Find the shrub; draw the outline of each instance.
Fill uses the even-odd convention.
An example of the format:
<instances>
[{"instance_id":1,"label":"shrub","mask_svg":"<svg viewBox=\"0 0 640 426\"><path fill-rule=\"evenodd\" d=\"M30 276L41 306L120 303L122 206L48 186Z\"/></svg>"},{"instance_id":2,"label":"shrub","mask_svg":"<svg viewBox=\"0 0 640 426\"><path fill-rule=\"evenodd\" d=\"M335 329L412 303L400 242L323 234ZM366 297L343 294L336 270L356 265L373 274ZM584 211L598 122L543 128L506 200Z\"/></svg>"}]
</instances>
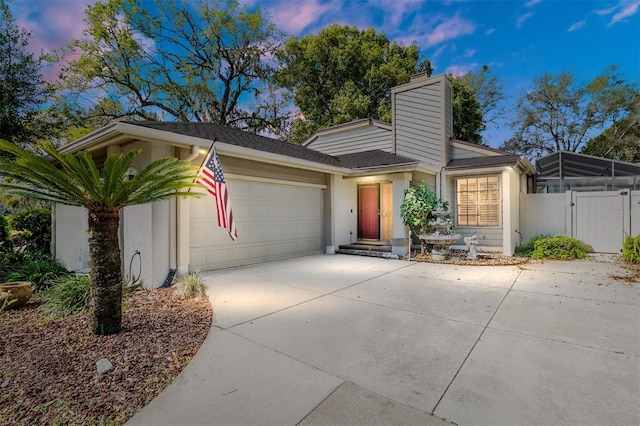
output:
<instances>
[{"instance_id":1,"label":"shrub","mask_svg":"<svg viewBox=\"0 0 640 426\"><path fill-rule=\"evenodd\" d=\"M431 211L436 210L439 204L448 207L448 204L437 197L435 191L427 186L424 180L418 187L410 187L405 192L405 197L400 207L400 214L404 224L408 226L415 235L419 235L428 230L428 223L431 218Z\"/></svg>"},{"instance_id":2,"label":"shrub","mask_svg":"<svg viewBox=\"0 0 640 426\"><path fill-rule=\"evenodd\" d=\"M637 237L628 236L625 238L622 249L623 257L632 262L640 262L640 235L636 236Z\"/></svg>"},{"instance_id":3,"label":"shrub","mask_svg":"<svg viewBox=\"0 0 640 426\"><path fill-rule=\"evenodd\" d=\"M33 284L33 288L35 292L46 290L54 279L68 274L69 272L57 261L50 256L21 254L14 256L15 263L9 266L10 270L6 272L3 281L7 282L12 281L29 281Z\"/></svg>"},{"instance_id":4,"label":"shrub","mask_svg":"<svg viewBox=\"0 0 640 426\"><path fill-rule=\"evenodd\" d=\"M4 215L0 215L0 254L12 251L13 247L10 233L8 221Z\"/></svg>"},{"instance_id":5,"label":"shrub","mask_svg":"<svg viewBox=\"0 0 640 426\"><path fill-rule=\"evenodd\" d=\"M11 228L15 231L19 231L18 244L22 246L24 250L33 253L50 253L51 235L51 210L47 208L36 208L19 213L13 216L11 220Z\"/></svg>"},{"instance_id":6,"label":"shrub","mask_svg":"<svg viewBox=\"0 0 640 426\"><path fill-rule=\"evenodd\" d=\"M535 242L541 239L550 237L550 235L538 235L533 237L532 237L530 241L523 245L516 247L515 252L516 255L526 257L531 257L535 247L534 246Z\"/></svg>"},{"instance_id":7,"label":"shrub","mask_svg":"<svg viewBox=\"0 0 640 426\"><path fill-rule=\"evenodd\" d=\"M580 259L585 258L587 252L592 251L592 248L586 244L574 238L560 235L552 237L541 238L534 242L534 248L531 257L535 259L557 259L561 260Z\"/></svg>"},{"instance_id":8,"label":"shrub","mask_svg":"<svg viewBox=\"0 0 640 426\"><path fill-rule=\"evenodd\" d=\"M175 293L180 297L184 299L188 299L200 297L205 298L206 297L205 290L205 286L199 271L192 271L190 273L180 276L174 288Z\"/></svg>"},{"instance_id":9,"label":"shrub","mask_svg":"<svg viewBox=\"0 0 640 426\"><path fill-rule=\"evenodd\" d=\"M49 290L44 293L46 302L44 308L47 313L56 317L75 314L83 311L89 308L91 302L90 281L89 276L82 276L68 275L56 279L53 283Z\"/></svg>"}]
</instances>

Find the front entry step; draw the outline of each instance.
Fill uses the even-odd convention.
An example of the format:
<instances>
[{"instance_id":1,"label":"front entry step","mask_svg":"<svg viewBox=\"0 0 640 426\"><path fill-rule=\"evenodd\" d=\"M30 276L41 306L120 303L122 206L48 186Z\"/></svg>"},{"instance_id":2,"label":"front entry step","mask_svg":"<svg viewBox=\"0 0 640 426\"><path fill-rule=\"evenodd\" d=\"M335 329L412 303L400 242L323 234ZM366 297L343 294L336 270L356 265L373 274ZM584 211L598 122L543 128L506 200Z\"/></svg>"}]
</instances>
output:
<instances>
[{"instance_id":1,"label":"front entry step","mask_svg":"<svg viewBox=\"0 0 640 426\"><path fill-rule=\"evenodd\" d=\"M397 255L391 253L391 247L389 246L374 245L358 244L351 244L349 245L341 245L337 251L336 249L336 253L354 255L373 257L392 259L400 259Z\"/></svg>"}]
</instances>

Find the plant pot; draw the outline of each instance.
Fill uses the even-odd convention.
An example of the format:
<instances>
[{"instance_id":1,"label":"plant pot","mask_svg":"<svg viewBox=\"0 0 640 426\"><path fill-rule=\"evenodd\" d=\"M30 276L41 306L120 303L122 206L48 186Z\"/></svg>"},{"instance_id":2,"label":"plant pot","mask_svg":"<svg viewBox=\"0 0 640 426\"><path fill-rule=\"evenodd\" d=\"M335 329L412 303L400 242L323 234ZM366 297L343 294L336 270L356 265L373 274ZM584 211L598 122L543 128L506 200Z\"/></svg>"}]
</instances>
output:
<instances>
[{"instance_id":1,"label":"plant pot","mask_svg":"<svg viewBox=\"0 0 640 426\"><path fill-rule=\"evenodd\" d=\"M4 306L4 309L16 309L25 305L32 298L31 283L27 281L22 281L20 282L16 282L0 283L0 307Z\"/></svg>"}]
</instances>

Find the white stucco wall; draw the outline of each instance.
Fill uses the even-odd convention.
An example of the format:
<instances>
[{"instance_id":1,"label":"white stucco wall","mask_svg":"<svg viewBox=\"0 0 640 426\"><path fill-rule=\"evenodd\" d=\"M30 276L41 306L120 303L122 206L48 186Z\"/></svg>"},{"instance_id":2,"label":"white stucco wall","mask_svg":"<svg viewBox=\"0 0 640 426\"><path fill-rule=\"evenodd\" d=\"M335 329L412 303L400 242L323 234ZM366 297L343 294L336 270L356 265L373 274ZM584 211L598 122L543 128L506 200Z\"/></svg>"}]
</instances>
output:
<instances>
[{"instance_id":1,"label":"white stucco wall","mask_svg":"<svg viewBox=\"0 0 640 426\"><path fill-rule=\"evenodd\" d=\"M88 268L88 238L87 231L88 223L87 210L81 207L58 204L54 205L55 229L55 257L59 261L70 271L74 271Z\"/></svg>"},{"instance_id":2,"label":"white stucco wall","mask_svg":"<svg viewBox=\"0 0 640 426\"><path fill-rule=\"evenodd\" d=\"M344 179L340 176L332 175L333 183L333 197L334 206L332 214L334 222L333 233L335 249L337 249L339 245L355 243L357 239L357 182L353 179Z\"/></svg>"}]
</instances>

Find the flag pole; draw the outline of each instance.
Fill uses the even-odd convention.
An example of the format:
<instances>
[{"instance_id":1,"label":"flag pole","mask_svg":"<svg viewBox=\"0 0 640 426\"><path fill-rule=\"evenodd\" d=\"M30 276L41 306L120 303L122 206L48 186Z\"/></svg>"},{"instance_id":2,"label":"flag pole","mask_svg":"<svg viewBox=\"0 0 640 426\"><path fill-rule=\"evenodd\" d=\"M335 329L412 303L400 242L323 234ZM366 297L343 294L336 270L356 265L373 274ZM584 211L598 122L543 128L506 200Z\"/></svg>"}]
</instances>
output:
<instances>
[{"instance_id":1,"label":"flag pole","mask_svg":"<svg viewBox=\"0 0 640 426\"><path fill-rule=\"evenodd\" d=\"M199 170L195 177L194 182L198 179L198 176L204 165L207 161L211 154L211 152L212 148L217 141L217 139L218 138L214 137L212 144L207 153L207 154L204 159L201 163ZM191 192L191 188L189 188L187 192Z\"/></svg>"}]
</instances>

